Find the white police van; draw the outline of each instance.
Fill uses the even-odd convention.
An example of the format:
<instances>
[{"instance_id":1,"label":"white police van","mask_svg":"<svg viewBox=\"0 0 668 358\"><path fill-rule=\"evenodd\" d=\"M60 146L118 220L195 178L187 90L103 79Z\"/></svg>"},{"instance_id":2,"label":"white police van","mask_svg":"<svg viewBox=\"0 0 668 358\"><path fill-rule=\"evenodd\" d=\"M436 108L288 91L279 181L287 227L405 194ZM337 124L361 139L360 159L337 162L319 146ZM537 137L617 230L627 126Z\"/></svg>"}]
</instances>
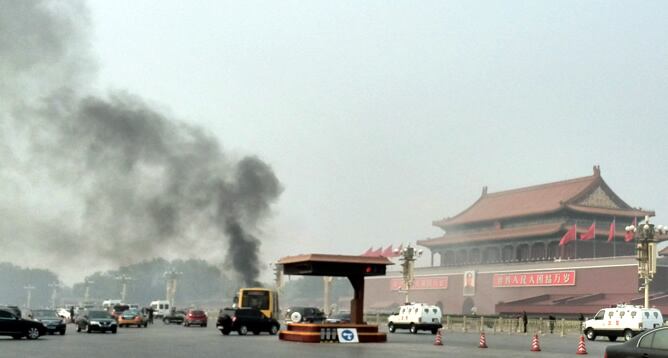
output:
<instances>
[{"instance_id":1,"label":"white police van","mask_svg":"<svg viewBox=\"0 0 668 358\"><path fill-rule=\"evenodd\" d=\"M643 306L625 305L621 304L614 307L601 309L593 318L583 322L583 331L589 340L595 340L597 336L607 336L610 341L614 341L619 337L623 337L628 341L635 335L647 329L658 327L663 325L663 318L661 312L655 308L644 308Z\"/></svg>"},{"instance_id":2,"label":"white police van","mask_svg":"<svg viewBox=\"0 0 668 358\"><path fill-rule=\"evenodd\" d=\"M399 312L391 314L388 318L388 330L393 333L397 329L407 329L412 333L416 334L420 330L426 330L436 334L438 329L442 327L441 321L442 317L441 309L437 306L429 305L421 303L411 303L399 307Z\"/></svg>"}]
</instances>

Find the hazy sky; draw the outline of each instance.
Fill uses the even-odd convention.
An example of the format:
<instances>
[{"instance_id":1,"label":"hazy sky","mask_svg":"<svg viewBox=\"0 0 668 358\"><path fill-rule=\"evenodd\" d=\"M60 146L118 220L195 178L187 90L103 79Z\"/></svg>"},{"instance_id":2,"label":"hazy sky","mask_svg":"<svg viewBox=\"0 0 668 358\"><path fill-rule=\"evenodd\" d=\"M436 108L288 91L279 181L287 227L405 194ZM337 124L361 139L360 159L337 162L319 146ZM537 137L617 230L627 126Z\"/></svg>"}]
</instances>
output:
<instances>
[{"instance_id":1,"label":"hazy sky","mask_svg":"<svg viewBox=\"0 0 668 358\"><path fill-rule=\"evenodd\" d=\"M285 188L267 231L264 256L270 260L284 255L311 252L360 253L370 246L396 244L441 235L441 231L431 225L432 220L457 214L477 199L484 184L495 191L590 175L594 164L600 164L605 181L630 205L657 210L656 222L666 224L668 166L664 157L668 148L668 2L520 1L259 1L132 1L91 1L94 34L93 45L100 64L100 87L124 88L137 93L186 121L198 123L212 131L231 152L255 153L272 165Z\"/></svg>"},{"instance_id":2,"label":"hazy sky","mask_svg":"<svg viewBox=\"0 0 668 358\"><path fill-rule=\"evenodd\" d=\"M443 234L431 225L431 221L459 213L477 199L484 184L490 192L590 175L594 164L600 165L604 180L628 204L657 211L656 223L668 224L665 184L668 172L665 156L668 148L668 2L562 1L169 1L98 1L90 1L93 32L90 39L100 69L95 87L102 93L110 88L132 92L180 120L202 126L218 137L226 150L237 155L255 154L272 166L284 188L270 220L264 225L262 256L267 262L292 254L316 252L359 254L371 246L405 243Z\"/></svg>"}]
</instances>

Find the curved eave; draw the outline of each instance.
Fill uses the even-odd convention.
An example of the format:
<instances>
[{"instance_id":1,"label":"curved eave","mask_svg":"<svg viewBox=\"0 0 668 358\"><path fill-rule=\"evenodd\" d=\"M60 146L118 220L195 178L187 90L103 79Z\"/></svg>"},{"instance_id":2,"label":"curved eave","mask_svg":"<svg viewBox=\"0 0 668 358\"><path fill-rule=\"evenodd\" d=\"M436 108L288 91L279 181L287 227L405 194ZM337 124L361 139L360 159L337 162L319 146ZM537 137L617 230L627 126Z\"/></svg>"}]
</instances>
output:
<instances>
[{"instance_id":1,"label":"curved eave","mask_svg":"<svg viewBox=\"0 0 668 358\"><path fill-rule=\"evenodd\" d=\"M450 235L447 234L439 238L420 240L416 244L429 248L452 244L469 243L474 242L519 239L529 237L537 237L557 234L565 229L566 222L560 222L558 223L538 225L528 227L524 227L507 229L493 230L470 234Z\"/></svg>"},{"instance_id":2,"label":"curved eave","mask_svg":"<svg viewBox=\"0 0 668 358\"><path fill-rule=\"evenodd\" d=\"M607 215L615 217L625 217L629 218L649 216L651 217L655 216L655 211L646 211L633 209L629 210L591 207L570 204L565 206L571 210L576 212L590 214Z\"/></svg>"}]
</instances>

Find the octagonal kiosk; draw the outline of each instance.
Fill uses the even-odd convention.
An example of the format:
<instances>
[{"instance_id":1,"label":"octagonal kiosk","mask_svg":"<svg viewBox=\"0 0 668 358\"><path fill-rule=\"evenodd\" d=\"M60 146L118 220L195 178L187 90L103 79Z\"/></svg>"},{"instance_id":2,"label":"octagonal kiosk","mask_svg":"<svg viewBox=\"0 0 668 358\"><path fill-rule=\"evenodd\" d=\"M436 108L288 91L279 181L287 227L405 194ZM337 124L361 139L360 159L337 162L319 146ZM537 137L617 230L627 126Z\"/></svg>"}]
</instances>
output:
<instances>
[{"instance_id":1,"label":"octagonal kiosk","mask_svg":"<svg viewBox=\"0 0 668 358\"><path fill-rule=\"evenodd\" d=\"M368 276L380 276L385 275L387 265L394 264L385 257L372 257L339 255L309 254L303 255L286 257L279 260L277 264L282 265L284 275L326 276L347 277L354 290L354 296L350 303L351 323L339 323L335 324L317 323L312 324L302 323L287 323L287 329L279 332L279 339L288 341L307 342L336 342L340 340L338 333L342 332L344 340L350 338L350 332L356 332L356 338L360 343L381 342L387 342L386 333L379 332L378 325L365 324L363 319L364 315L363 309L364 301L364 278Z\"/></svg>"}]
</instances>

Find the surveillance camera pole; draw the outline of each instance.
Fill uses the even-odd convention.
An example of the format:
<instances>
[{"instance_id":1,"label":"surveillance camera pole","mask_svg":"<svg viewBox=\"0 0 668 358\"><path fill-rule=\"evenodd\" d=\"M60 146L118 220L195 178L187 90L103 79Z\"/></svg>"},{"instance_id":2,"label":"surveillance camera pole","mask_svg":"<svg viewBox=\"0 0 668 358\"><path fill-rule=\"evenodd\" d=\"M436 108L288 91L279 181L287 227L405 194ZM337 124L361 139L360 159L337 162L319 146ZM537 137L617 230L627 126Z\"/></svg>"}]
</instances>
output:
<instances>
[{"instance_id":1,"label":"surveillance camera pole","mask_svg":"<svg viewBox=\"0 0 668 358\"><path fill-rule=\"evenodd\" d=\"M90 286L95 282L87 279L84 282L84 297L83 302L86 303L89 301L90 295Z\"/></svg>"},{"instance_id":2,"label":"surveillance camera pole","mask_svg":"<svg viewBox=\"0 0 668 358\"><path fill-rule=\"evenodd\" d=\"M630 225L625 228L627 232L638 233L637 243L636 250L637 248L638 271L639 277L644 283L644 304L645 308L649 308L649 286L656 272L656 244L655 237L659 235L665 235L668 231L668 227L661 225L656 226L650 222L647 215L644 222L637 227Z\"/></svg>"},{"instance_id":3,"label":"surveillance camera pole","mask_svg":"<svg viewBox=\"0 0 668 358\"><path fill-rule=\"evenodd\" d=\"M52 289L51 299L52 307L54 310L56 307L57 290L61 287L61 284L58 282L53 282L47 285Z\"/></svg>"},{"instance_id":4,"label":"surveillance camera pole","mask_svg":"<svg viewBox=\"0 0 668 358\"><path fill-rule=\"evenodd\" d=\"M421 250L417 250L409 244L400 251L400 259L402 262L402 272L404 284L405 299L405 303L409 303L409 294L410 290L414 283L414 264L415 260L421 256L422 252Z\"/></svg>"}]
</instances>

